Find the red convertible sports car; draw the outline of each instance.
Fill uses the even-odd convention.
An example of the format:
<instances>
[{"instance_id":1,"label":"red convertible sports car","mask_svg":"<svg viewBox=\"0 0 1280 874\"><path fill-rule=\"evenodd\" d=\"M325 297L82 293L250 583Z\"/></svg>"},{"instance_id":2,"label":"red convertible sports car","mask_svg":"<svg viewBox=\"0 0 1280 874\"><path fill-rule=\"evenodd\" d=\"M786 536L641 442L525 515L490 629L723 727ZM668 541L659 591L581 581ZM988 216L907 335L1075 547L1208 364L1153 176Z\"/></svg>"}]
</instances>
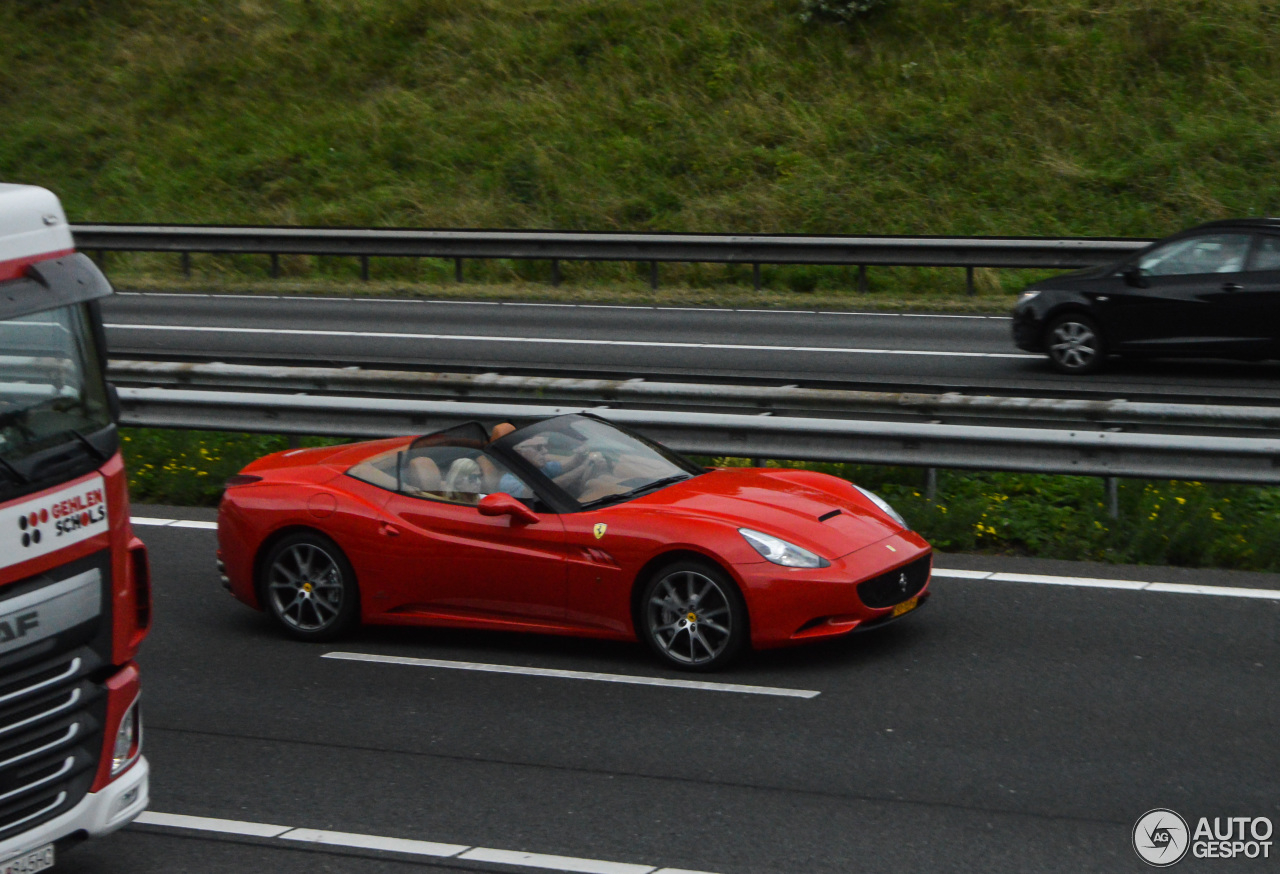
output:
<instances>
[{"instance_id":1,"label":"red convertible sports car","mask_svg":"<svg viewBox=\"0 0 1280 874\"><path fill-rule=\"evenodd\" d=\"M928 596L932 549L883 500L844 480L817 472L775 469L706 469L646 438L589 414L554 417L520 428L470 423L425 436L281 452L257 460L229 480L218 514L219 562L225 584L239 601L269 612L294 638L329 640L360 622L526 631L617 639L642 639L665 663L687 670L720 668L748 647L768 648L827 638L885 624L918 607Z\"/></svg>"}]
</instances>

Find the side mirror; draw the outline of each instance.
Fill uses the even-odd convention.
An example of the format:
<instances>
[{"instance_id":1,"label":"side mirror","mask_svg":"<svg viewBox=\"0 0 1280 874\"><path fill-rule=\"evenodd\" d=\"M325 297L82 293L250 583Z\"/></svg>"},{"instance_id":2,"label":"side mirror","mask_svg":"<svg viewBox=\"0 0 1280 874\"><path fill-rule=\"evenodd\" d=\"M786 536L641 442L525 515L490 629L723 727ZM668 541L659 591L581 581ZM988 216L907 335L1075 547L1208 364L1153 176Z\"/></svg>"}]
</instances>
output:
<instances>
[{"instance_id":1,"label":"side mirror","mask_svg":"<svg viewBox=\"0 0 1280 874\"><path fill-rule=\"evenodd\" d=\"M1121 274L1126 284L1132 287L1146 288L1149 285L1140 267L1136 265L1130 265L1123 270Z\"/></svg>"},{"instance_id":2,"label":"side mirror","mask_svg":"<svg viewBox=\"0 0 1280 874\"><path fill-rule=\"evenodd\" d=\"M525 505L509 494L502 492L497 492L482 497L477 505L480 514L486 516L509 516L514 520L532 524L539 522L539 516Z\"/></svg>"}]
</instances>

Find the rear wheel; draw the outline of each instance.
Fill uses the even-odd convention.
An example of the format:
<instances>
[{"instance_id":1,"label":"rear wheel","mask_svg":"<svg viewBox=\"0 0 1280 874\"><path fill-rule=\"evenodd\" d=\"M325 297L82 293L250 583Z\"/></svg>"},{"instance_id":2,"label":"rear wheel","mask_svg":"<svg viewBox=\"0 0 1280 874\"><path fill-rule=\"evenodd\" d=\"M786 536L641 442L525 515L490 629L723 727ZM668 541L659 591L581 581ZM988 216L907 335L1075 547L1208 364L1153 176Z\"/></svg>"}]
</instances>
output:
<instances>
[{"instance_id":1,"label":"rear wheel","mask_svg":"<svg viewBox=\"0 0 1280 874\"><path fill-rule=\"evenodd\" d=\"M322 641L336 638L356 624L359 616L359 596L353 569L340 548L328 538L313 532L299 532L285 537L270 550L262 566L261 592L268 611L289 635L301 640Z\"/></svg>"},{"instance_id":2,"label":"rear wheel","mask_svg":"<svg viewBox=\"0 0 1280 874\"><path fill-rule=\"evenodd\" d=\"M1055 318L1046 329L1046 348L1052 366L1060 372L1068 374L1089 374L1097 371L1104 365L1106 350L1100 329L1092 319L1080 314L1070 313Z\"/></svg>"},{"instance_id":3,"label":"rear wheel","mask_svg":"<svg viewBox=\"0 0 1280 874\"><path fill-rule=\"evenodd\" d=\"M681 561L660 569L649 579L643 590L639 616L641 633L648 646L665 662L682 670L707 671L719 669L737 657L746 646L749 635L747 612L739 590L723 571L707 563L696 561Z\"/></svg>"}]
</instances>

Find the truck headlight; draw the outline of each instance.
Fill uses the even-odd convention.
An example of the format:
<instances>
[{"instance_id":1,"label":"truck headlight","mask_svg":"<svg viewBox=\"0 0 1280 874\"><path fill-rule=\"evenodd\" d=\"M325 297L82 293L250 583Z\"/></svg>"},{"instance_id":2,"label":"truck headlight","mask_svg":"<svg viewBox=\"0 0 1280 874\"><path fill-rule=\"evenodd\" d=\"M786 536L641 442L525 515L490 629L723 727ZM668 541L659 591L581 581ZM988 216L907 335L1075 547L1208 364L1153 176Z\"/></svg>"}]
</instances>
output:
<instances>
[{"instance_id":1,"label":"truck headlight","mask_svg":"<svg viewBox=\"0 0 1280 874\"><path fill-rule=\"evenodd\" d=\"M142 729L139 702L135 700L121 720L116 736L113 749L111 772L113 778L134 762L140 754Z\"/></svg>"}]
</instances>

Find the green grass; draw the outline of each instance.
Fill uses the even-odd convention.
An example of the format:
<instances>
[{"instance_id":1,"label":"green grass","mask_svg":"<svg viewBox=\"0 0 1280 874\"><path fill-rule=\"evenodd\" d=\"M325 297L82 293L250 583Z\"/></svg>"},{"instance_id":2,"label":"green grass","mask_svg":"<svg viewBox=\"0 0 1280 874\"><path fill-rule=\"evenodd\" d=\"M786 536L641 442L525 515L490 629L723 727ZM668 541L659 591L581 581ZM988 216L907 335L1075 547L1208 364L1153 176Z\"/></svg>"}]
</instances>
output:
<instances>
[{"instance_id":1,"label":"green grass","mask_svg":"<svg viewBox=\"0 0 1280 874\"><path fill-rule=\"evenodd\" d=\"M41 183L62 194L72 221L108 221L831 233L1158 236L1201 219L1280 211L1280 95L1280 10L1267 0L1056 0L901 0L853 27L799 21L800 1L555 0L10 0L0 6L1 178ZM614 276L631 279L635 267L615 264Z\"/></svg>"},{"instance_id":2,"label":"green grass","mask_svg":"<svg viewBox=\"0 0 1280 874\"><path fill-rule=\"evenodd\" d=\"M903 514L910 525L940 550L1128 563L1280 571L1280 489L1173 481L1120 481L1120 518L1112 519L1106 510L1103 480L1096 478L978 472L940 471L935 500L924 495L924 472L913 468L769 461L770 466L801 466L840 476L879 492ZM226 478L257 457L289 447L287 439L279 436L123 428L123 448L134 502L215 506ZM744 466L742 458L705 458L702 463L720 466ZM324 445L336 442L328 438L303 438L301 446Z\"/></svg>"}]
</instances>

